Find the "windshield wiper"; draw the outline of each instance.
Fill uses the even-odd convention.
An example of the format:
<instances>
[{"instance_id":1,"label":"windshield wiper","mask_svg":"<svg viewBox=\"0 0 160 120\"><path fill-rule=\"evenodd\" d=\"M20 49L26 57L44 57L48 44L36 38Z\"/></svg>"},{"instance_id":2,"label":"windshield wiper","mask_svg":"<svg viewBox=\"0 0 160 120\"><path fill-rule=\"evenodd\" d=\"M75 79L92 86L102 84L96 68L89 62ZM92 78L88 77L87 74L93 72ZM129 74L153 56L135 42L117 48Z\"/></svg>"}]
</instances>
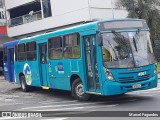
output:
<instances>
[{"instance_id":1,"label":"windshield wiper","mask_svg":"<svg viewBox=\"0 0 160 120\"><path fill-rule=\"evenodd\" d=\"M137 48L136 42L134 36L133 38L133 42L136 52L138 51Z\"/></svg>"},{"instance_id":2,"label":"windshield wiper","mask_svg":"<svg viewBox=\"0 0 160 120\"><path fill-rule=\"evenodd\" d=\"M139 28L136 32L135 37L133 37L133 42L136 52L138 51L136 41L137 38L138 42L139 40L138 36L140 31L140 30ZM136 39L134 38L136 37Z\"/></svg>"}]
</instances>

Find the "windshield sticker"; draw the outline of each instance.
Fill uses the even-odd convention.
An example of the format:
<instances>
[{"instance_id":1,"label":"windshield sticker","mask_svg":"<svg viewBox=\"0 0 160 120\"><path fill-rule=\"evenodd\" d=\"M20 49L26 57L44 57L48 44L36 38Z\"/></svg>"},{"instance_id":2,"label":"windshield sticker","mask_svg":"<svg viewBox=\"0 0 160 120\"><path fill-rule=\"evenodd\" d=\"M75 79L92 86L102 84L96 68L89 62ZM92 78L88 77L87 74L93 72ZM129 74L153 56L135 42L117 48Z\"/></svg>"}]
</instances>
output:
<instances>
[{"instance_id":1,"label":"windshield sticker","mask_svg":"<svg viewBox=\"0 0 160 120\"><path fill-rule=\"evenodd\" d=\"M64 74L64 72L63 63L59 62L58 65L58 73L60 74Z\"/></svg>"},{"instance_id":2,"label":"windshield sticker","mask_svg":"<svg viewBox=\"0 0 160 120\"><path fill-rule=\"evenodd\" d=\"M139 66L140 65L140 61L139 60L135 60L135 62L134 60L135 66Z\"/></svg>"},{"instance_id":3,"label":"windshield sticker","mask_svg":"<svg viewBox=\"0 0 160 120\"><path fill-rule=\"evenodd\" d=\"M27 85L31 85L32 81L32 73L29 65L27 63L24 65L23 72L25 76Z\"/></svg>"},{"instance_id":4,"label":"windshield sticker","mask_svg":"<svg viewBox=\"0 0 160 120\"><path fill-rule=\"evenodd\" d=\"M132 38L136 35L132 32L129 32L128 34L129 38Z\"/></svg>"}]
</instances>

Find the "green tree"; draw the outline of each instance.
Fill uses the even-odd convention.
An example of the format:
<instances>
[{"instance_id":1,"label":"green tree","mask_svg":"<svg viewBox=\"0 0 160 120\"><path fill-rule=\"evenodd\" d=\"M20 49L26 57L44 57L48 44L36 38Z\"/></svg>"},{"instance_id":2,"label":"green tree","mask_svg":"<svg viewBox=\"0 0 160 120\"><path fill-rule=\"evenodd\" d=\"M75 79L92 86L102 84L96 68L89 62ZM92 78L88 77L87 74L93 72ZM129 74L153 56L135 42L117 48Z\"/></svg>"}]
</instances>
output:
<instances>
[{"instance_id":1,"label":"green tree","mask_svg":"<svg viewBox=\"0 0 160 120\"><path fill-rule=\"evenodd\" d=\"M154 39L156 38L154 37L159 37L160 40L160 5L159 7L160 3L160 0L118 0L116 4L118 7L122 7L126 8L128 12L129 12L128 17L135 18L145 19L146 20L149 27L151 31L151 38Z\"/></svg>"}]
</instances>

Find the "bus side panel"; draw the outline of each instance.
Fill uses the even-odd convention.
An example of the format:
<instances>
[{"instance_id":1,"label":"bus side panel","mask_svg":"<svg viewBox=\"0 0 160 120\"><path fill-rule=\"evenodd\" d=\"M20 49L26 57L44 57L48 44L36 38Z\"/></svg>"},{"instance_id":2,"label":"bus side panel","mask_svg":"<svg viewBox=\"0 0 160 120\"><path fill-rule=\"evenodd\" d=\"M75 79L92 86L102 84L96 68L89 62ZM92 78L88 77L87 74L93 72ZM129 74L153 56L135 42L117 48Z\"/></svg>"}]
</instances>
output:
<instances>
[{"instance_id":1,"label":"bus side panel","mask_svg":"<svg viewBox=\"0 0 160 120\"><path fill-rule=\"evenodd\" d=\"M16 61L15 64L14 68L15 66L15 75L16 83L19 84L20 84L20 74L22 73L23 75L23 71L24 63L22 62Z\"/></svg>"},{"instance_id":2,"label":"bus side panel","mask_svg":"<svg viewBox=\"0 0 160 120\"><path fill-rule=\"evenodd\" d=\"M38 61L39 60L35 61L28 62L29 68L30 66L31 74L31 85L33 86L37 86L38 87L42 86L41 83L40 75L39 70L40 69Z\"/></svg>"},{"instance_id":3,"label":"bus side panel","mask_svg":"<svg viewBox=\"0 0 160 120\"><path fill-rule=\"evenodd\" d=\"M67 90L71 90L70 80L72 75L77 75L82 79L83 79L82 75L83 71L82 67L83 65L81 60L73 59L69 59L71 60L53 60L49 61L50 66L49 71L49 77L50 85L51 85L50 87L57 89Z\"/></svg>"},{"instance_id":4,"label":"bus side panel","mask_svg":"<svg viewBox=\"0 0 160 120\"><path fill-rule=\"evenodd\" d=\"M67 75L67 71L71 71L67 68L66 69L66 65L67 63L63 61L65 60L51 60L49 63L49 81L51 82L49 82L52 88L66 90L70 90L70 78L68 73Z\"/></svg>"},{"instance_id":5,"label":"bus side panel","mask_svg":"<svg viewBox=\"0 0 160 120\"><path fill-rule=\"evenodd\" d=\"M28 82L29 84L27 85L36 86L41 86L40 76L39 71L39 65L37 61L33 61L31 62L16 62L15 66L16 78L16 83L19 84L20 84L20 75L21 73L25 75L26 81L28 78Z\"/></svg>"}]
</instances>

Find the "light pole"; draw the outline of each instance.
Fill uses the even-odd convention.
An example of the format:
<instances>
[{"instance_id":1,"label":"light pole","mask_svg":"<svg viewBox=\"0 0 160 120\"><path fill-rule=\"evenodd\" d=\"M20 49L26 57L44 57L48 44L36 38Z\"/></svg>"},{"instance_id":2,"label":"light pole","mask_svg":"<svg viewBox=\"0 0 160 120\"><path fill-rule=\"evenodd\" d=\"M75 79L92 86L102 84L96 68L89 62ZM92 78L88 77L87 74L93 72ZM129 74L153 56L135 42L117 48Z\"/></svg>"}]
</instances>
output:
<instances>
[{"instance_id":1,"label":"light pole","mask_svg":"<svg viewBox=\"0 0 160 120\"><path fill-rule=\"evenodd\" d=\"M134 0L131 0L131 5L132 13L132 17L135 18L136 16L135 11Z\"/></svg>"},{"instance_id":2,"label":"light pole","mask_svg":"<svg viewBox=\"0 0 160 120\"><path fill-rule=\"evenodd\" d=\"M114 18L114 11L113 0L111 0L112 13L112 18Z\"/></svg>"},{"instance_id":3,"label":"light pole","mask_svg":"<svg viewBox=\"0 0 160 120\"><path fill-rule=\"evenodd\" d=\"M40 0L41 8L42 20L44 18L43 5L43 0Z\"/></svg>"}]
</instances>

